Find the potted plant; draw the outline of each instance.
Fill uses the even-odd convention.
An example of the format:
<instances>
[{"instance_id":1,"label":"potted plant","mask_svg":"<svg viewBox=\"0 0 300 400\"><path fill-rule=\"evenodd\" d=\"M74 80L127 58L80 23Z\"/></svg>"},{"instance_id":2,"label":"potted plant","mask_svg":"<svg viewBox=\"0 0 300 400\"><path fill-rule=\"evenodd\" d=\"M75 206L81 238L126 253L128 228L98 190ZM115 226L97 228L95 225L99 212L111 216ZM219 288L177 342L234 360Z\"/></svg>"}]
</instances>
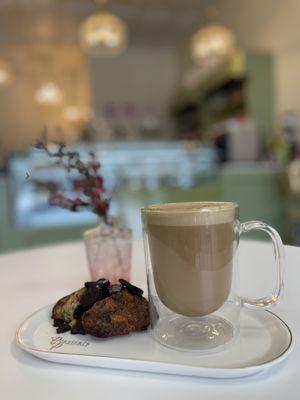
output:
<instances>
[{"instance_id":1,"label":"potted plant","mask_svg":"<svg viewBox=\"0 0 300 400\"><path fill-rule=\"evenodd\" d=\"M53 152L44 140L39 140L35 143L34 147L48 154L48 156L54 159L56 163L69 172L75 170L81 178L74 181L74 196L67 196L60 191L52 193L49 198L49 204L67 209L73 212L77 212L83 208L87 208L97 215L99 221L98 226L85 232L84 238L89 268L92 280L96 280L105 276L112 283L118 282L120 278L130 280L132 236L131 230L120 226L114 218L109 214L109 210L111 198L105 190L103 177L100 173L101 165L93 152L88 153L89 158L86 162L80 158L80 154L76 151L68 150L63 143L56 144L56 148Z\"/></svg>"}]
</instances>

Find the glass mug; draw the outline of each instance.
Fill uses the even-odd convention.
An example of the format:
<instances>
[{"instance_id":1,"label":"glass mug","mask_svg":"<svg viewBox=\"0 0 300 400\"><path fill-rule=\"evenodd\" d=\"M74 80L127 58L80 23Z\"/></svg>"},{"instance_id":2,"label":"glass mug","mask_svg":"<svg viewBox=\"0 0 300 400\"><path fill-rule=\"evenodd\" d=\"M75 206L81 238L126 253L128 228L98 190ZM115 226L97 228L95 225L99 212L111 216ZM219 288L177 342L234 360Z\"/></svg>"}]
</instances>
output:
<instances>
[{"instance_id":1,"label":"glass mug","mask_svg":"<svg viewBox=\"0 0 300 400\"><path fill-rule=\"evenodd\" d=\"M221 348L232 340L239 330L239 321L241 306L256 309L265 309L276 303L282 292L283 286L283 246L279 235L275 229L260 221L239 222L239 207L235 202L191 202L187 203L173 203L149 206L141 209L143 227L151 326L155 339L167 346L181 350L206 352ZM262 230L271 237L274 247L276 270L276 286L273 293L262 298L252 299L238 296L238 275L236 253L241 234L252 230Z\"/></svg>"}]
</instances>

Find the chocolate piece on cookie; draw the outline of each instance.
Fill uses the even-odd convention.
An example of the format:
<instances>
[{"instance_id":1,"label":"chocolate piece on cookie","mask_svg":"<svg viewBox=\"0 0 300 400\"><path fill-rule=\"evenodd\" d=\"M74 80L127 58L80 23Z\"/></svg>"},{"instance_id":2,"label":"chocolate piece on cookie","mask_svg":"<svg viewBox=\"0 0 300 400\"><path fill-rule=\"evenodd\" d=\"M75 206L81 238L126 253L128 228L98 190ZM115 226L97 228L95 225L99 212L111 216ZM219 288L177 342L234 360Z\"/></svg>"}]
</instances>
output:
<instances>
[{"instance_id":1,"label":"chocolate piece on cookie","mask_svg":"<svg viewBox=\"0 0 300 400\"><path fill-rule=\"evenodd\" d=\"M129 282L123 279L119 279L120 284L130 292L133 294L139 295L143 295L143 290L139 288L138 287L133 285Z\"/></svg>"},{"instance_id":2,"label":"chocolate piece on cookie","mask_svg":"<svg viewBox=\"0 0 300 400\"><path fill-rule=\"evenodd\" d=\"M145 330L149 324L149 313L147 300L140 295L132 294L128 289L124 289L102 300L98 301L87 311L82 316L82 322L85 332L98 337L106 337L127 334L131 332Z\"/></svg>"},{"instance_id":3,"label":"chocolate piece on cookie","mask_svg":"<svg viewBox=\"0 0 300 400\"><path fill-rule=\"evenodd\" d=\"M120 284L112 284L114 285L110 285L108 289L109 289L109 293L110 295L115 294L121 291L122 289L123 291L123 286Z\"/></svg>"},{"instance_id":4,"label":"chocolate piece on cookie","mask_svg":"<svg viewBox=\"0 0 300 400\"><path fill-rule=\"evenodd\" d=\"M80 303L81 307L85 310L88 310L94 303L107 297L109 294L107 287L98 287L96 283L92 284L85 287L86 289L85 293L84 294L81 299Z\"/></svg>"}]
</instances>

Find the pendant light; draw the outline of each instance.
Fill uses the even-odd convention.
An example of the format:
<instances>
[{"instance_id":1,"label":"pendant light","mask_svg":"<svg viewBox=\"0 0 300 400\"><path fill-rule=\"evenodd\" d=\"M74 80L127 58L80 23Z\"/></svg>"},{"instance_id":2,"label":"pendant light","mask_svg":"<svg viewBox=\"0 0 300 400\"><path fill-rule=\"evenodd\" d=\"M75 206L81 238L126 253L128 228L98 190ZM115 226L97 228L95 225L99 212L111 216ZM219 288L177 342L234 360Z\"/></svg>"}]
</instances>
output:
<instances>
[{"instance_id":1,"label":"pendant light","mask_svg":"<svg viewBox=\"0 0 300 400\"><path fill-rule=\"evenodd\" d=\"M11 70L10 69L9 65L6 61L2 60L0 60L0 86L9 84L11 82L12 78Z\"/></svg>"},{"instance_id":2,"label":"pendant light","mask_svg":"<svg viewBox=\"0 0 300 400\"><path fill-rule=\"evenodd\" d=\"M232 32L225 27L215 22L217 12L215 8L210 8L206 10L206 17L210 22L209 24L200 29L192 36L190 44L190 50L191 56L194 62L201 65L223 61L231 55L235 48L235 38Z\"/></svg>"},{"instance_id":3,"label":"pendant light","mask_svg":"<svg viewBox=\"0 0 300 400\"><path fill-rule=\"evenodd\" d=\"M86 51L88 53L95 56L113 56L121 53L126 49L128 40L127 35L127 26L119 17L107 11L97 11L84 20L80 28L80 41L82 46ZM97 3L102 5L106 2L97 0Z\"/></svg>"},{"instance_id":4,"label":"pendant light","mask_svg":"<svg viewBox=\"0 0 300 400\"><path fill-rule=\"evenodd\" d=\"M64 97L62 92L58 85L56 83L52 82L46 82L36 91L34 97L36 102L41 105L50 106L54 106L58 105L62 102Z\"/></svg>"}]
</instances>

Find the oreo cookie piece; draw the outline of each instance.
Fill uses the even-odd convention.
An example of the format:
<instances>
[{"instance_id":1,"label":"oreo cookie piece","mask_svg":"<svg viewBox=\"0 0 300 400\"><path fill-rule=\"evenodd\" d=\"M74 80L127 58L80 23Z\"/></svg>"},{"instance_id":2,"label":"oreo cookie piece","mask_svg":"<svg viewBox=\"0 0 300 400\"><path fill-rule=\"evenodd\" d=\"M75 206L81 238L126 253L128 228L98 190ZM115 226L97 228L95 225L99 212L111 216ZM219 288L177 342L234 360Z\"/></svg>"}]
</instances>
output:
<instances>
[{"instance_id":1,"label":"oreo cookie piece","mask_svg":"<svg viewBox=\"0 0 300 400\"><path fill-rule=\"evenodd\" d=\"M143 290L133 285L127 281L123 279L119 279L119 281L123 287L127 289L129 292L133 294L142 296L143 294Z\"/></svg>"},{"instance_id":2,"label":"oreo cookie piece","mask_svg":"<svg viewBox=\"0 0 300 400\"><path fill-rule=\"evenodd\" d=\"M86 290L81 299L80 302L81 309L79 309L77 315L81 312L86 310L90 308L94 303L100 300L102 300L109 296L109 291L108 289L109 281L105 279L106 280L102 279L96 282L86 282L85 285Z\"/></svg>"},{"instance_id":3,"label":"oreo cookie piece","mask_svg":"<svg viewBox=\"0 0 300 400\"><path fill-rule=\"evenodd\" d=\"M109 294L112 295L117 293L124 289L125 288L121 285L123 284L112 284L114 285L110 285L108 289L109 290Z\"/></svg>"},{"instance_id":4,"label":"oreo cookie piece","mask_svg":"<svg viewBox=\"0 0 300 400\"><path fill-rule=\"evenodd\" d=\"M100 278L98 281L97 279L96 286L100 288L107 287L110 285L110 281L108 279L104 278Z\"/></svg>"},{"instance_id":5,"label":"oreo cookie piece","mask_svg":"<svg viewBox=\"0 0 300 400\"><path fill-rule=\"evenodd\" d=\"M87 289L91 288L96 287L96 282L92 281L90 282L91 281L85 282L84 286L85 286L86 290Z\"/></svg>"}]
</instances>

